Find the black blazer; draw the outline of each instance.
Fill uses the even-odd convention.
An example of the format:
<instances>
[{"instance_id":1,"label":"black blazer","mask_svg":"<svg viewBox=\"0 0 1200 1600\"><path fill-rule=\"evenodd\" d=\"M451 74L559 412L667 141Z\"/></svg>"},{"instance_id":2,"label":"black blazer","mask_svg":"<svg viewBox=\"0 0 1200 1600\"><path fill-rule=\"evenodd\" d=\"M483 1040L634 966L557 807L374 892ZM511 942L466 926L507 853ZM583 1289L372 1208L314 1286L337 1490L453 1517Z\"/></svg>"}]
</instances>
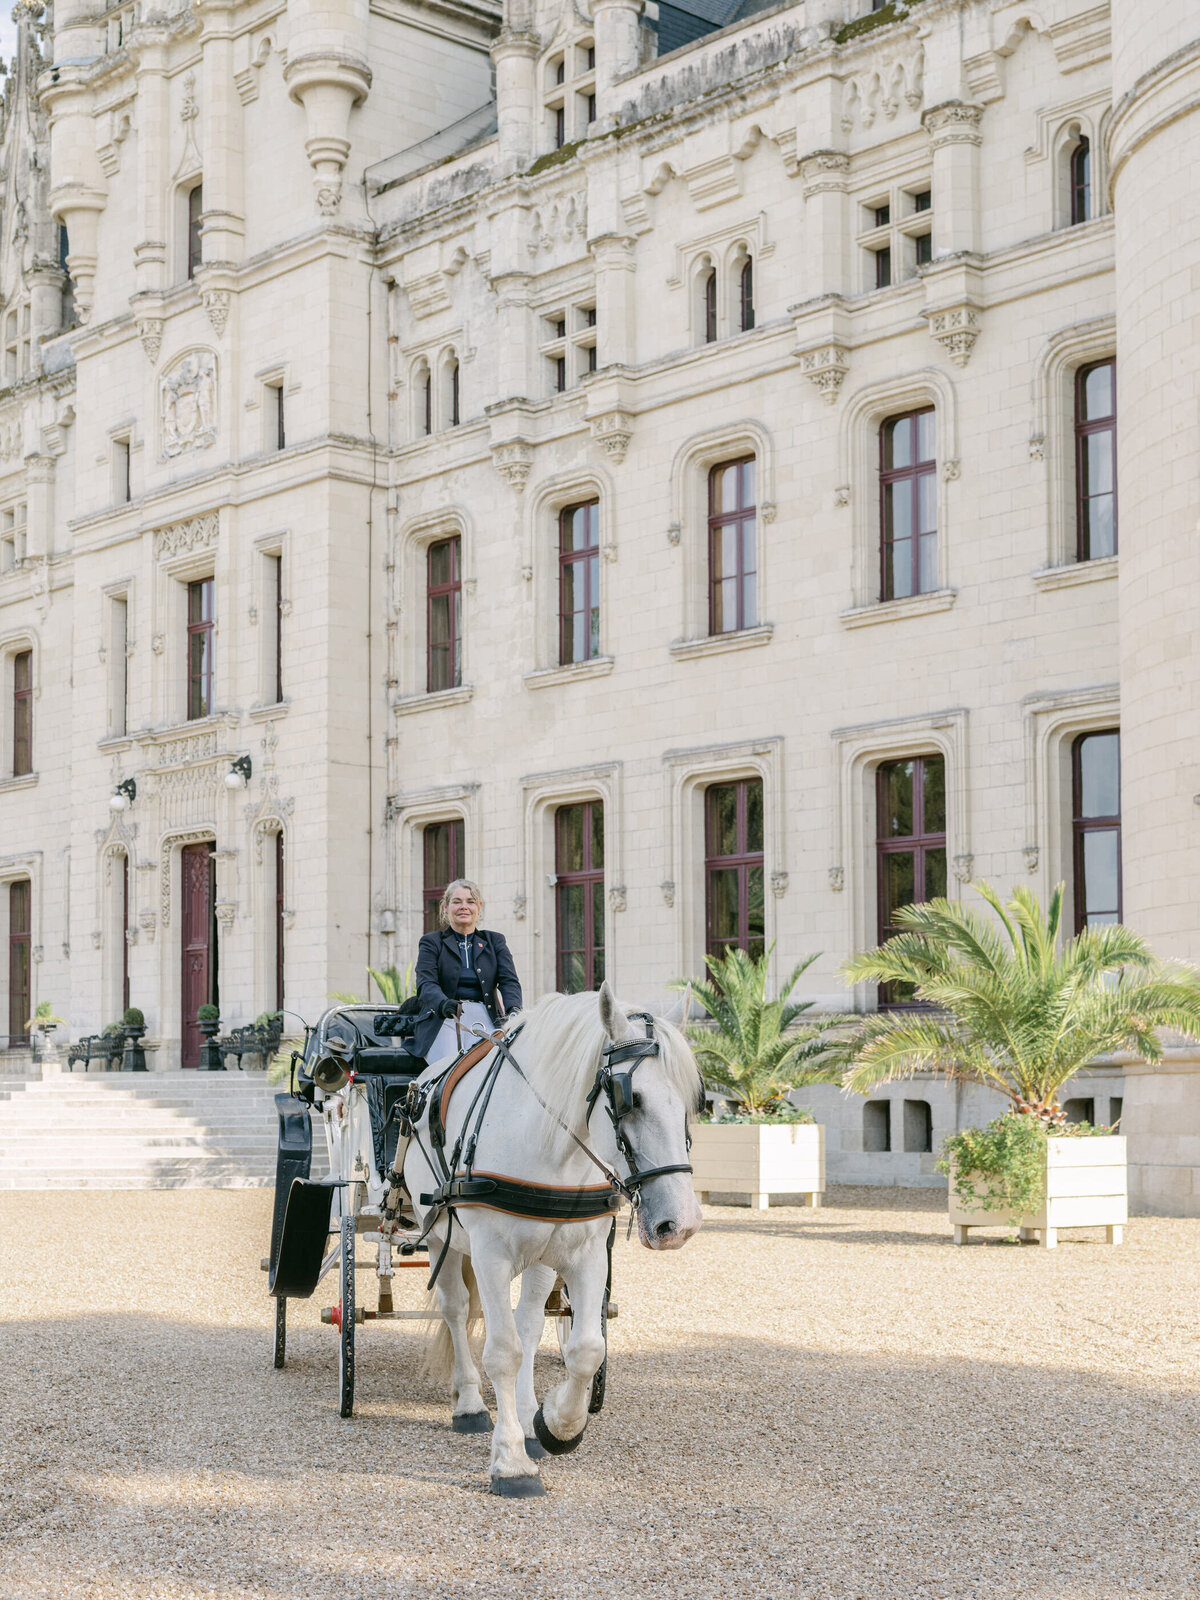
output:
<instances>
[{"instance_id":1,"label":"black blazer","mask_svg":"<svg viewBox=\"0 0 1200 1600\"><path fill-rule=\"evenodd\" d=\"M422 934L416 964L417 993L422 1009L413 1037L413 1052L423 1058L432 1046L443 1021L438 1009L445 999L457 999L459 980L463 969L458 937L452 930ZM474 965L483 993L485 1006L494 1025L499 1026L501 1016L497 992L506 1012L516 1011L522 1006L522 992L510 951L503 934L477 929L472 936Z\"/></svg>"}]
</instances>

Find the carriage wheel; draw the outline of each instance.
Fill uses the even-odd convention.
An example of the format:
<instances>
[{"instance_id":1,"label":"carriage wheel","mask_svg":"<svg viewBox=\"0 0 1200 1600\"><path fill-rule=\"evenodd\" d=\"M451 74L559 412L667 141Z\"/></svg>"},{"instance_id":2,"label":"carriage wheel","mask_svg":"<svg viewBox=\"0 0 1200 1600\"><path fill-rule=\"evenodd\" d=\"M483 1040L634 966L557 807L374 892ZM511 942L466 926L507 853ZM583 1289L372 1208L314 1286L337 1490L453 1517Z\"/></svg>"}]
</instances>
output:
<instances>
[{"instance_id":1,"label":"carriage wheel","mask_svg":"<svg viewBox=\"0 0 1200 1600\"><path fill-rule=\"evenodd\" d=\"M286 1329L286 1297L281 1295L276 1298L274 1356L274 1367L281 1370L285 1365Z\"/></svg>"},{"instance_id":2,"label":"carriage wheel","mask_svg":"<svg viewBox=\"0 0 1200 1600\"><path fill-rule=\"evenodd\" d=\"M340 1417L347 1418L353 1415L355 1367L355 1350L354 1346L356 1319L354 1272L355 1244L355 1218L351 1215L341 1219L341 1323L339 1349Z\"/></svg>"}]
</instances>

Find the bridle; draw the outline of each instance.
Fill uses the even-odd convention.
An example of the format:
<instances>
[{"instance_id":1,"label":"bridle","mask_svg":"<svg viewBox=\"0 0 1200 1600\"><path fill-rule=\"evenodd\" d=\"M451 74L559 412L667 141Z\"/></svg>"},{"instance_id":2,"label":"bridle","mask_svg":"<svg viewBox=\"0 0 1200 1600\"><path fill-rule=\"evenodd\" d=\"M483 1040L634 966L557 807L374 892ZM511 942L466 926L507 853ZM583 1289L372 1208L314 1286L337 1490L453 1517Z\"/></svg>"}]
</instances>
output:
<instances>
[{"instance_id":1,"label":"bridle","mask_svg":"<svg viewBox=\"0 0 1200 1600\"><path fill-rule=\"evenodd\" d=\"M635 1211L640 1206L642 1185L657 1177L677 1173L692 1173L691 1162L670 1164L647 1168L640 1166L632 1144L622 1124L637 1104L633 1082L634 1073L643 1060L661 1053L660 1041L655 1036L653 1017L647 1012L630 1012L629 1019L643 1022L645 1039L607 1044L602 1053L602 1061L587 1099L587 1125L598 1100L603 1094L618 1148L629 1170L627 1179L617 1179ZM692 1144L685 1117L685 1139L689 1151ZM613 1070L628 1063L628 1070Z\"/></svg>"}]
</instances>

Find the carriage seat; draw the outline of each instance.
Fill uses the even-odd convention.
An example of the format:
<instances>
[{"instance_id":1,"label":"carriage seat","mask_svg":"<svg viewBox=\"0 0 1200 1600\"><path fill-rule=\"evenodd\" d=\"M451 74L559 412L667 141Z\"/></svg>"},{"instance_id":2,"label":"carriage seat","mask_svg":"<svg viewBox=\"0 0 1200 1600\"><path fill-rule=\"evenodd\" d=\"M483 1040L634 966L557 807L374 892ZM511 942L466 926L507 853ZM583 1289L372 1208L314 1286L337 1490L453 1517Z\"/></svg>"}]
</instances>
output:
<instances>
[{"instance_id":1,"label":"carriage seat","mask_svg":"<svg viewBox=\"0 0 1200 1600\"><path fill-rule=\"evenodd\" d=\"M373 1046L358 1048L354 1054L354 1071L363 1076L399 1075L409 1080L418 1076L425 1066L423 1058L417 1057L402 1049Z\"/></svg>"}]
</instances>

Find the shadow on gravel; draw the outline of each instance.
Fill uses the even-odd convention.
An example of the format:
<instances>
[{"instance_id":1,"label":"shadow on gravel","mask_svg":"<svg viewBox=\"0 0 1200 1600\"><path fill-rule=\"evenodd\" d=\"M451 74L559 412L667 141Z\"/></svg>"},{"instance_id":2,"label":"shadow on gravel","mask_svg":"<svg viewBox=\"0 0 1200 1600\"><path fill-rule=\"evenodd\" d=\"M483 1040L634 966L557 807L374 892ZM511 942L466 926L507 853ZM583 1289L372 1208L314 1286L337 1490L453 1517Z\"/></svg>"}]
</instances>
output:
<instances>
[{"instance_id":1,"label":"shadow on gravel","mask_svg":"<svg viewBox=\"0 0 1200 1600\"><path fill-rule=\"evenodd\" d=\"M798 1348L753 1337L696 1340L682 1327L676 1345L638 1348L635 1308L610 1367L608 1404L576 1455L546 1464L549 1497L517 1512L485 1495L486 1440L450 1434L445 1395L420 1373L420 1340L399 1329L366 1330L359 1342L359 1415L347 1423L336 1416L336 1343L330 1330L298 1327L288 1369L272 1370L268 1325L253 1331L116 1314L4 1324L6 1460L0 1471L0 1565L46 1578L2 1594L127 1596L255 1594L285 1600L331 1595L403 1600L410 1596L604 1594L619 1582L624 1594L731 1600L750 1595L1106 1597L1133 1590L1177 1598L1191 1591L1196 1528L1182 1510L1192 1504L1200 1410L1194 1389L1148 1389L1082 1368L938 1357L908 1360ZM101 1562L104 1582L75 1591L71 1574ZM556 1363L544 1359L541 1386L555 1382ZM574 1588L552 1581L565 1561Z\"/></svg>"}]
</instances>

